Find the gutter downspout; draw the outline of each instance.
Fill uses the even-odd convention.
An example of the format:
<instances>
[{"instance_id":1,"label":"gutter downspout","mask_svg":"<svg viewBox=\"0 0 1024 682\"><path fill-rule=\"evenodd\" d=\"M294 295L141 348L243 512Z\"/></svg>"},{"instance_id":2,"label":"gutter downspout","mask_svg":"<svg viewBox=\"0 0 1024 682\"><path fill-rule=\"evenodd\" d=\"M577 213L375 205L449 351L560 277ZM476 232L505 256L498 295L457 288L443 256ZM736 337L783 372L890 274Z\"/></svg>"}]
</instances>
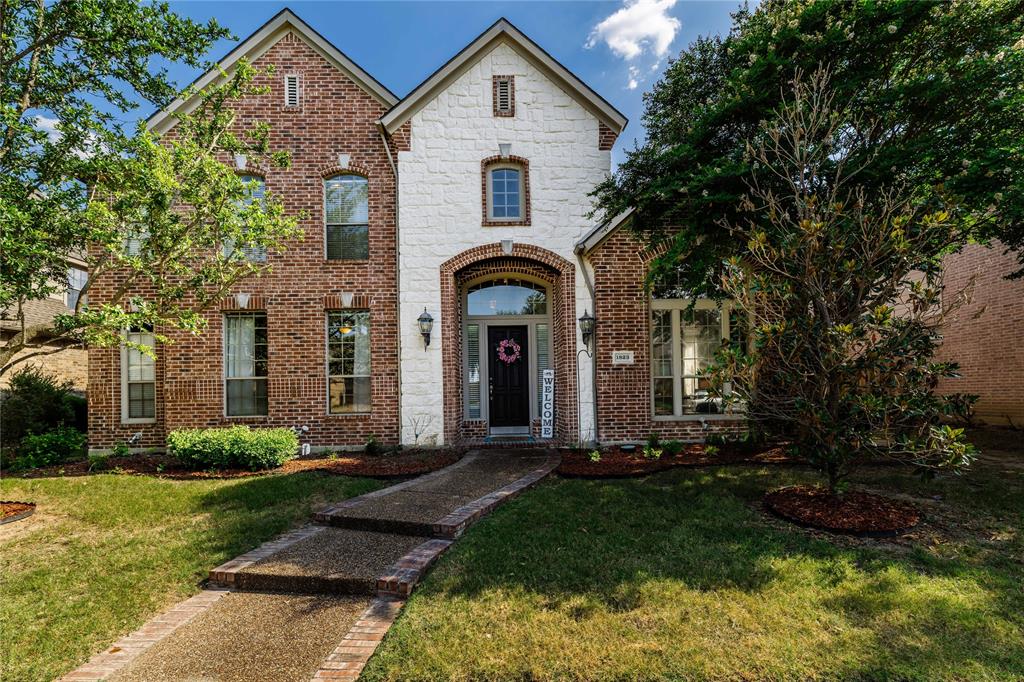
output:
<instances>
[{"instance_id":1,"label":"gutter downspout","mask_svg":"<svg viewBox=\"0 0 1024 682\"><path fill-rule=\"evenodd\" d=\"M598 401L597 390L597 338L595 329L594 340L594 352L592 358L592 376L594 435L594 442L599 443ZM574 251L581 270L586 287L590 295L594 311L595 318L596 316L596 299L595 290L585 263L583 257L583 249L579 248Z\"/></svg>"},{"instance_id":2,"label":"gutter downspout","mask_svg":"<svg viewBox=\"0 0 1024 682\"><path fill-rule=\"evenodd\" d=\"M399 209L399 181L398 172L383 124L378 119L377 124L378 131L386 152L388 161L393 173L395 185L394 190L395 212L394 218L395 232L395 269L397 346L397 384L398 394L397 407L398 429L398 444L402 445L404 424L402 417L402 405L403 401L402 386L402 343L400 285L400 268Z\"/></svg>"}]
</instances>

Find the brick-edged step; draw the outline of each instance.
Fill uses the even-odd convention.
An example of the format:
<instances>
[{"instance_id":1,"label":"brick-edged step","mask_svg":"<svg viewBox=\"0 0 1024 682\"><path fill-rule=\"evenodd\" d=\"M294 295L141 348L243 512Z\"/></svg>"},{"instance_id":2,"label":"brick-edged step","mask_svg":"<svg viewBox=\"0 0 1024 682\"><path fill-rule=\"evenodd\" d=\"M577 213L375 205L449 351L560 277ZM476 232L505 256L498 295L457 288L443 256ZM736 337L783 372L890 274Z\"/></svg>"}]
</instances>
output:
<instances>
[{"instance_id":1,"label":"brick-edged step","mask_svg":"<svg viewBox=\"0 0 1024 682\"><path fill-rule=\"evenodd\" d=\"M422 480L383 495L368 496L326 510L315 515L315 521L340 528L435 537L449 540L457 538L470 526L499 505L537 483L554 469L560 460L556 452L549 451L526 457L494 459L479 457L469 466L444 478Z\"/></svg>"},{"instance_id":2,"label":"brick-edged step","mask_svg":"<svg viewBox=\"0 0 1024 682\"><path fill-rule=\"evenodd\" d=\"M336 528L320 527L318 531L303 538L234 571L230 583L237 590L286 592L304 594L377 594L378 578L389 573L392 567L429 539L428 537Z\"/></svg>"}]
</instances>

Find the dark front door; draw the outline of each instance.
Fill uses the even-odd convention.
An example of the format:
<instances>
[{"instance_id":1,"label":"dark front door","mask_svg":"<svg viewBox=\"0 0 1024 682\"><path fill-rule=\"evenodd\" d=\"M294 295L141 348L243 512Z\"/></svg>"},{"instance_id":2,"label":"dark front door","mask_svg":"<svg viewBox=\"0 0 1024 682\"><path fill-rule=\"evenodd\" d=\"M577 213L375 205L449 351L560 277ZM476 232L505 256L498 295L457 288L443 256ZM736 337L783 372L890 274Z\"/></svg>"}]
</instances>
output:
<instances>
[{"instance_id":1,"label":"dark front door","mask_svg":"<svg viewBox=\"0 0 1024 682\"><path fill-rule=\"evenodd\" d=\"M488 326L489 385L489 426L494 427L529 426L529 383L527 335L527 326L522 325L514 326Z\"/></svg>"}]
</instances>

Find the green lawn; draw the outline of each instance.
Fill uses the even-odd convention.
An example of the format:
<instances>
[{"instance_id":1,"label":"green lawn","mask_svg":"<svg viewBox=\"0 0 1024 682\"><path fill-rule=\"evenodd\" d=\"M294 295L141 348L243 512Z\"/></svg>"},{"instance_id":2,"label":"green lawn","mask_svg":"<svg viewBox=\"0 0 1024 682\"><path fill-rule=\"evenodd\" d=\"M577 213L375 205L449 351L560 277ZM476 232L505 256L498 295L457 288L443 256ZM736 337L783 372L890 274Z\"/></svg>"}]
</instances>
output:
<instances>
[{"instance_id":1,"label":"green lawn","mask_svg":"<svg viewBox=\"0 0 1024 682\"><path fill-rule=\"evenodd\" d=\"M930 520L913 542L868 541L811 534L761 514L757 503L762 493L773 486L814 480L809 471L795 468L727 468L671 471L644 479L610 481L550 480L494 513L467 533L440 562L413 597L364 673L366 680L421 680L705 680L1021 680L1024 673L1024 455L1011 465L981 463L967 476L926 483L892 468L862 472L856 481L875 489L915 496Z\"/></svg>"},{"instance_id":2,"label":"green lawn","mask_svg":"<svg viewBox=\"0 0 1024 682\"><path fill-rule=\"evenodd\" d=\"M6 681L50 680L70 669L166 607L199 590L208 570L305 520L314 505L343 499L380 487L375 481L311 473L226 480L173 481L151 477L107 474L81 477L37 479L7 479L0 482L0 499L34 501L39 505L33 518L0 527L0 628L2 632L0 678Z\"/></svg>"}]
</instances>

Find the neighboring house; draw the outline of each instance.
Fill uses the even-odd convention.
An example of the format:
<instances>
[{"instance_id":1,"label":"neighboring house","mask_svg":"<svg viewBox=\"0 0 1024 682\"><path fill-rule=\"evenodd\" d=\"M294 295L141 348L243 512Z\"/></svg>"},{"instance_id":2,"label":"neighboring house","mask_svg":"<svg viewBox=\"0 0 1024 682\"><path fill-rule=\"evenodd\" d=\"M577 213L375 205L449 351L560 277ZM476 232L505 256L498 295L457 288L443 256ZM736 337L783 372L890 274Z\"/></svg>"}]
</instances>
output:
<instances>
[{"instance_id":1,"label":"neighboring house","mask_svg":"<svg viewBox=\"0 0 1024 682\"><path fill-rule=\"evenodd\" d=\"M90 350L90 447L101 450L130 439L139 447L161 447L171 429L233 425L309 427L302 438L315 447L359 446L372 435L386 443L455 444L530 438L556 443L641 441L651 433L697 439L712 431L743 424L736 415L719 415L696 375L729 331L728 315L702 302L693 322L682 315L686 300L648 299L641 290L646 266L643 250L623 227L628 215L601 226L588 217L591 189L611 171L611 147L627 123L622 114L508 22L501 19L401 100L287 9L235 48L218 65L227 72L242 55L259 67L275 64L274 75L259 77L270 92L242 103L241 119L270 122L272 144L293 154L290 168L238 170L258 179L292 211L306 210L305 237L281 253L251 254L273 265L271 272L239 284L199 337L169 331L174 343L159 345L156 360L123 348ZM149 128L163 135L174 127L173 112L195 106L192 100L176 102L150 119ZM594 338L585 342L579 320L596 316ZM545 411L544 370L554 376L550 411ZM98 280L89 295L101 301L111 283ZM216 69L197 80L199 89L220 76ZM147 342L149 331L128 331Z\"/></svg>"},{"instance_id":2,"label":"neighboring house","mask_svg":"<svg viewBox=\"0 0 1024 682\"><path fill-rule=\"evenodd\" d=\"M50 340L39 346L21 352L14 357L34 356L0 378L0 389L7 388L12 374L22 367L30 365L40 367L62 381L70 381L77 391L86 392L88 384L88 352L82 348L68 348L68 342ZM57 315L66 314L74 310L81 290L87 279L86 265L82 257L68 257L68 277L67 286L46 298L26 302L22 308L25 326L51 323ZM22 323L15 308L0 310L0 346L20 332ZM58 352L52 352L62 347L66 346Z\"/></svg>"},{"instance_id":3,"label":"neighboring house","mask_svg":"<svg viewBox=\"0 0 1024 682\"><path fill-rule=\"evenodd\" d=\"M943 343L938 355L940 359L958 361L962 378L941 383L939 391L975 394L980 397L975 407L975 420L981 423L1024 427L1024 279L1010 280L1005 277L1020 267L1015 256L997 242L991 247L969 245L946 259L944 266L944 283L948 292L958 292L973 282L973 294L970 301L947 319L942 329Z\"/></svg>"}]
</instances>

